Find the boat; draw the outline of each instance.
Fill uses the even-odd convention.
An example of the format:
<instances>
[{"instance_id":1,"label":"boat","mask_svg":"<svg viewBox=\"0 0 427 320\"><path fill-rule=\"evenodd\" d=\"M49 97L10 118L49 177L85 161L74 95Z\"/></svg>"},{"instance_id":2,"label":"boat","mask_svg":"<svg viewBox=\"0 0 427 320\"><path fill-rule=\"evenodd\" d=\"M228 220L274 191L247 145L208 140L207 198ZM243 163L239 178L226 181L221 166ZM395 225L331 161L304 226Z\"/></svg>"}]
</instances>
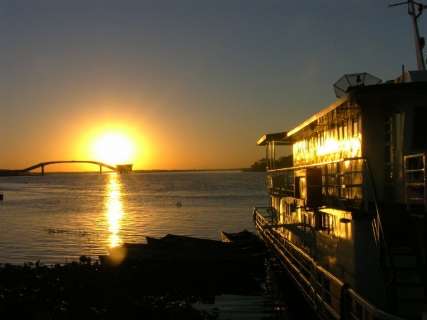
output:
<instances>
[{"instance_id":1,"label":"boat","mask_svg":"<svg viewBox=\"0 0 427 320\"><path fill-rule=\"evenodd\" d=\"M246 245L248 243L259 243L259 238L257 238L255 234L245 229L246 230L240 231L242 232L233 233L222 231L220 233L220 237L222 242L229 243L238 243L242 245Z\"/></svg>"},{"instance_id":2,"label":"boat","mask_svg":"<svg viewBox=\"0 0 427 320\"><path fill-rule=\"evenodd\" d=\"M265 242L271 256L294 283L297 289L320 319L388 320L407 319L427 319L425 213L427 209L427 122L427 74L424 63L418 60L419 71L405 71L393 80L384 82L368 73L346 74L333 85L338 100L288 131L264 134L256 143L266 148L267 169L266 184L269 197L267 205L254 208L254 221L258 235ZM284 150L291 150L292 165L288 166L277 155ZM415 20L421 13L415 1L407 1Z\"/></svg>"}]
</instances>

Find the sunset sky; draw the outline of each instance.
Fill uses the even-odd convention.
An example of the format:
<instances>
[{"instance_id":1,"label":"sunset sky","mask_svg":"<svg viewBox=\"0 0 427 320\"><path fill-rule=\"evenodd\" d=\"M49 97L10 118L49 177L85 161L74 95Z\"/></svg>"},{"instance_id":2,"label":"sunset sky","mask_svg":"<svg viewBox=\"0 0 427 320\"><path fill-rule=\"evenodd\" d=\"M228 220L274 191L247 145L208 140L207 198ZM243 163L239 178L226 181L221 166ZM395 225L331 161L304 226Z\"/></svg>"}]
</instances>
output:
<instances>
[{"instance_id":1,"label":"sunset sky","mask_svg":"<svg viewBox=\"0 0 427 320\"><path fill-rule=\"evenodd\" d=\"M133 156L137 169L243 168L263 156L263 150L255 146L255 142L263 133L286 130L334 100L332 84L345 73L369 72L383 79L395 78L400 72L402 63L409 69L415 69L416 64L411 23L405 7L387 8L389 1L356 0L342 1L230 0L173 0L167 1L89 0L57 1L0 0L0 168L20 168L40 161L83 159L93 158L96 141L105 133L119 133L130 138L135 147ZM427 16L420 19L421 34L427 37Z\"/></svg>"}]
</instances>

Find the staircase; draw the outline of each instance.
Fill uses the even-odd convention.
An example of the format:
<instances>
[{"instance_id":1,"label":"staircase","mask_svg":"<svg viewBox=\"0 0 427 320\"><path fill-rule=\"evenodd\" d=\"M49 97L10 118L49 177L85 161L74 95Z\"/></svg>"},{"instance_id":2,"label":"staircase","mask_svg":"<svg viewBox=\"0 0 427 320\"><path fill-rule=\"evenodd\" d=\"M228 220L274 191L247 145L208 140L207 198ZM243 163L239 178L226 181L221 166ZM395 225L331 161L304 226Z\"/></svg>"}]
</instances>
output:
<instances>
[{"instance_id":1,"label":"staircase","mask_svg":"<svg viewBox=\"0 0 427 320\"><path fill-rule=\"evenodd\" d=\"M383 204L380 211L376 202L375 191L374 197L377 214L376 224L379 242L381 244L382 262L386 282L387 292L388 309L397 315L405 319L418 320L427 320L426 285L426 242L424 237L425 219L425 214L427 210L426 163L426 153L404 156L404 173L405 205L401 206L395 204L391 205ZM367 162L366 163L373 191L375 189L371 172ZM379 211L384 212L380 217Z\"/></svg>"},{"instance_id":2,"label":"staircase","mask_svg":"<svg viewBox=\"0 0 427 320\"><path fill-rule=\"evenodd\" d=\"M397 315L405 319L424 320L421 315L427 312L426 303L426 262L425 251L426 245L424 235L424 219L418 215L411 214L413 211L408 212L408 206L403 206L399 207L395 205L384 208L384 235L387 246L387 257L383 264L387 290L388 302L388 309ZM418 204L415 208L419 209Z\"/></svg>"},{"instance_id":3,"label":"staircase","mask_svg":"<svg viewBox=\"0 0 427 320\"><path fill-rule=\"evenodd\" d=\"M425 285L423 277L423 273L426 273L418 256L411 247L395 247L389 249L390 265L391 263L390 303L393 305L395 313L406 319L414 319L421 320L420 315L426 311L425 290Z\"/></svg>"}]
</instances>

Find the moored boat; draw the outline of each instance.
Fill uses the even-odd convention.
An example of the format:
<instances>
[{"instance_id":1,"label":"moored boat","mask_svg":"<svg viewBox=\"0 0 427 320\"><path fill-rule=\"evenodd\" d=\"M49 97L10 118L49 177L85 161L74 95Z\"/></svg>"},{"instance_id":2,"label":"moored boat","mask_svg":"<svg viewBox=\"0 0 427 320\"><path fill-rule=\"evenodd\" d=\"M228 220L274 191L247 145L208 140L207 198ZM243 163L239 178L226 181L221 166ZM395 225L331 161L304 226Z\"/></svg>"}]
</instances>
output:
<instances>
[{"instance_id":1,"label":"moored boat","mask_svg":"<svg viewBox=\"0 0 427 320\"><path fill-rule=\"evenodd\" d=\"M426 319L426 275L425 214L427 210L426 160L427 156L427 72L421 69L417 71L404 72L395 80L383 82L367 73L344 75L334 86L338 100L289 131L265 134L258 141L258 145L266 147L269 202L265 207L255 207L254 219L258 233L312 308L324 319ZM282 166L276 156L281 148L291 148L292 166Z\"/></svg>"}]
</instances>

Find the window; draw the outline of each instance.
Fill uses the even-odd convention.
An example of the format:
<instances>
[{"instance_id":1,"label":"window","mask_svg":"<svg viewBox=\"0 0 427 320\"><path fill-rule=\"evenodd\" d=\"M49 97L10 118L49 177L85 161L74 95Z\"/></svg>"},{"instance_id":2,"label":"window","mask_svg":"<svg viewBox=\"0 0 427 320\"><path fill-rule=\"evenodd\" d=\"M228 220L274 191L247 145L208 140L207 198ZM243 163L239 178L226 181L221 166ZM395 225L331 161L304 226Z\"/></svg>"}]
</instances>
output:
<instances>
[{"instance_id":1,"label":"window","mask_svg":"<svg viewBox=\"0 0 427 320\"><path fill-rule=\"evenodd\" d=\"M427 147L427 127L426 123L427 115L427 108L418 107L414 109L413 120L413 128L412 145L414 149L423 149Z\"/></svg>"}]
</instances>

